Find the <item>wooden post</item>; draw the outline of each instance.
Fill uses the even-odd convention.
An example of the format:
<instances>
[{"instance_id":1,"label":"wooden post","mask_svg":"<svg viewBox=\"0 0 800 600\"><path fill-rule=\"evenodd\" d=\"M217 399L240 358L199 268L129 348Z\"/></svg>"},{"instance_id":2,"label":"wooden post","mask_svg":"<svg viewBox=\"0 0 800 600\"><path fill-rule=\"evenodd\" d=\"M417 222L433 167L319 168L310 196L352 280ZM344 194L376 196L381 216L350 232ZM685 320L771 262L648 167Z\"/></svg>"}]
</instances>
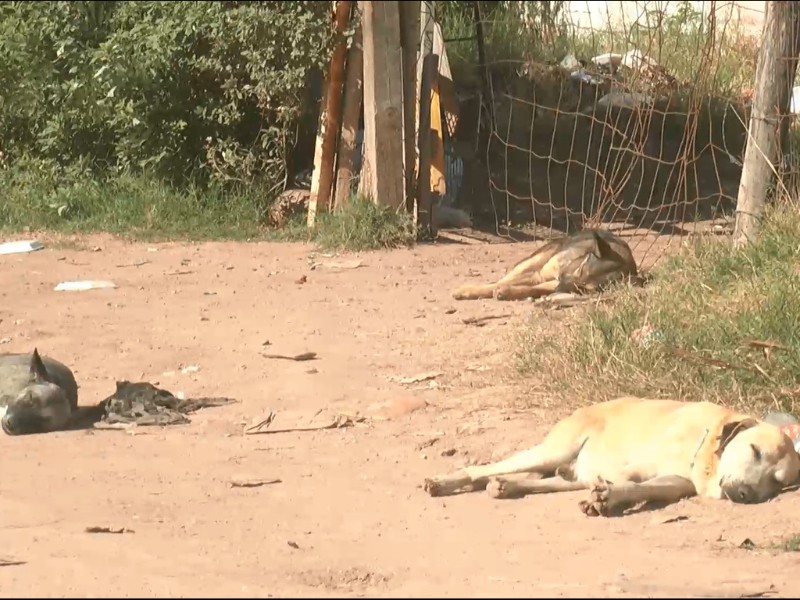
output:
<instances>
[{"instance_id":1,"label":"wooden post","mask_svg":"<svg viewBox=\"0 0 800 600\"><path fill-rule=\"evenodd\" d=\"M488 114L489 118L489 130L493 132L494 126L494 104L491 92L491 81L487 61L485 46L485 40L481 10L479 1L475 0L473 4L479 60L479 65L481 70L482 78L484 101L489 108Z\"/></svg>"},{"instance_id":2,"label":"wooden post","mask_svg":"<svg viewBox=\"0 0 800 600\"><path fill-rule=\"evenodd\" d=\"M403 64L403 96L404 162L406 207L409 212L415 213L415 189L417 154L416 141L418 100L417 93L417 67L420 43L419 36L420 0L414 1L401 1L399 5L401 26L400 28Z\"/></svg>"},{"instance_id":3,"label":"wooden post","mask_svg":"<svg viewBox=\"0 0 800 600\"><path fill-rule=\"evenodd\" d=\"M402 83L403 79L398 0L383 0L377 2L365 1L362 14L364 65L364 103L365 115L364 166L368 171L368 179L362 190L378 204L396 209L404 208L403 137Z\"/></svg>"},{"instance_id":4,"label":"wooden post","mask_svg":"<svg viewBox=\"0 0 800 600\"><path fill-rule=\"evenodd\" d=\"M373 2L369 0L359 0L358 5L361 13L363 78L362 82L364 127L364 134L362 146L362 163L359 182L359 196L368 197L374 202L373 166L375 159L375 98L374 91L375 87L371 80L374 67L373 18ZM371 85L366 85L369 78Z\"/></svg>"},{"instance_id":5,"label":"wooden post","mask_svg":"<svg viewBox=\"0 0 800 600\"><path fill-rule=\"evenodd\" d=\"M355 30L352 45L348 53L346 72L342 126L338 152L338 165L335 195L335 206L337 210L348 203L353 189L352 184L355 172L354 163L356 152L356 141L362 104L363 64L362 39L362 28L360 23Z\"/></svg>"},{"instance_id":6,"label":"wooden post","mask_svg":"<svg viewBox=\"0 0 800 600\"><path fill-rule=\"evenodd\" d=\"M793 2L769 1L766 5L766 13L763 40L757 65L755 91L749 126L749 130L737 202L735 227L733 237L734 246L738 248L745 246L757 237L766 202L767 191L780 160L780 117L788 113L791 89L797 69L800 38L800 4Z\"/></svg>"},{"instance_id":7,"label":"wooden post","mask_svg":"<svg viewBox=\"0 0 800 600\"><path fill-rule=\"evenodd\" d=\"M320 125L318 131L307 218L308 227L314 227L318 206L322 206L324 211L329 207L334 171L336 140L339 132L341 112L342 87L347 47L344 34L348 24L352 2L351 0L337 0L334 20L334 35L339 37L334 47L331 59L329 72L326 77L327 87L321 107Z\"/></svg>"},{"instance_id":8,"label":"wooden post","mask_svg":"<svg viewBox=\"0 0 800 600\"><path fill-rule=\"evenodd\" d=\"M431 119L431 100L434 81L438 73L438 56L434 54L429 54L423 58L423 64L419 108L419 130L418 137L419 159L419 167L417 181L418 209L420 222L423 232L427 231L432 238L435 234L435 223L433 219L431 196L431 168L432 152Z\"/></svg>"}]
</instances>

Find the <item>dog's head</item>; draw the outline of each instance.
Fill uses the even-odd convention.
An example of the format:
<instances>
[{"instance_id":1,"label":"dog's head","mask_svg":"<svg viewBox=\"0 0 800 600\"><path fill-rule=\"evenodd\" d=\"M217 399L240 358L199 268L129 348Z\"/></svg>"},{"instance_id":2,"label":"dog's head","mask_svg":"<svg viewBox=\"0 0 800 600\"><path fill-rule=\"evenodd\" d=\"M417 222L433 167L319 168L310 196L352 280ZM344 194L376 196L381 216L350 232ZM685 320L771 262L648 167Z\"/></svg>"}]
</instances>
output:
<instances>
[{"instance_id":1,"label":"dog's head","mask_svg":"<svg viewBox=\"0 0 800 600\"><path fill-rule=\"evenodd\" d=\"M46 369L37 350L34 350L30 365L30 377L28 385L13 399L5 406L5 413L0 420L0 425L5 433L9 435L19 435L48 432L64 428L71 417L72 408L66 392L56 384L49 381Z\"/></svg>"},{"instance_id":2,"label":"dog's head","mask_svg":"<svg viewBox=\"0 0 800 600\"><path fill-rule=\"evenodd\" d=\"M750 418L728 422L722 427L717 453L718 459L717 474L721 497L739 503L756 503L763 502L777 495L783 488L796 482L800 476L800 456L795 450L792 442L779 427Z\"/></svg>"}]
</instances>

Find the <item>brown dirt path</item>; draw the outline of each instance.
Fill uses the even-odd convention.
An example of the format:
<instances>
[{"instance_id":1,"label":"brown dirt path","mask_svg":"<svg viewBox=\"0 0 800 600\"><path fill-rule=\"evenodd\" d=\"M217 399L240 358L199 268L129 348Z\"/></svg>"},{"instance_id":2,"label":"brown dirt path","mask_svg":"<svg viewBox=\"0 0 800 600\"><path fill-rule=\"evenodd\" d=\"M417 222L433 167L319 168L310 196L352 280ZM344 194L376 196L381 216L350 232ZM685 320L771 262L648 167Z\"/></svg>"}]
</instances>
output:
<instances>
[{"instance_id":1,"label":"brown dirt path","mask_svg":"<svg viewBox=\"0 0 800 600\"><path fill-rule=\"evenodd\" d=\"M0 260L0 352L40 351L70 363L80 381L81 404L91 404L111 393L116 379L146 380L189 396L233 396L239 404L199 411L189 425L139 431L76 431L22 438L0 437L0 562L0 596L189 596L202 597L333 596L697 597L771 593L793 598L800 592L797 555L768 550L770 544L799 530L800 494L790 493L759 507L693 501L620 519L586 519L577 508L581 493L499 502L479 494L432 500L420 488L424 478L474 460L495 458L534 441L563 411L547 402L519 410L523 388L508 372L514 331L530 313L553 319L527 304L455 303L449 293L466 275L491 280L527 250L526 245L444 245L330 258L316 255L317 262L363 260L363 267L340 270L323 265L310 268L310 246L294 244L130 244L102 236ZM429 406L398 418L337 430L245 436L242 428L271 410L310 413L322 408L372 414L381 403L423 400ZM72 279L112 279L118 289L70 293L52 291L57 282ZM281 483L255 488L231 488L232 477L281 478ZM292 354L317 351L319 360L299 363L262 358L264 352ZM441 371L434 380L405 385L389 379ZM510 314L478 328L461 320L489 314ZM88 526L125 527L132 533L90 534ZM747 537L761 549L746 551L737 547Z\"/></svg>"}]
</instances>

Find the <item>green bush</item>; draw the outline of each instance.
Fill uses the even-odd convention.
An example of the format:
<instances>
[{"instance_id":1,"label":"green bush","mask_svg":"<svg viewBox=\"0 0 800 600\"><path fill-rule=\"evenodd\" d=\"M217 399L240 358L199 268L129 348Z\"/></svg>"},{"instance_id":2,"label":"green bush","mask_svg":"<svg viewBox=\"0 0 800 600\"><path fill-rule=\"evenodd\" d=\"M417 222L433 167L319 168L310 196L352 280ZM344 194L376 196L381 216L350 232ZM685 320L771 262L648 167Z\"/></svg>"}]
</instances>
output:
<instances>
[{"instance_id":1,"label":"green bush","mask_svg":"<svg viewBox=\"0 0 800 600\"><path fill-rule=\"evenodd\" d=\"M127 172L148 172L174 182L211 182L276 188L283 180L299 121L309 101L309 74L324 65L330 49L330 4L325 2L112 2L3 2L0 7L0 137L6 168L20 161L36 159L59 170L80 163L99 177Z\"/></svg>"}]
</instances>

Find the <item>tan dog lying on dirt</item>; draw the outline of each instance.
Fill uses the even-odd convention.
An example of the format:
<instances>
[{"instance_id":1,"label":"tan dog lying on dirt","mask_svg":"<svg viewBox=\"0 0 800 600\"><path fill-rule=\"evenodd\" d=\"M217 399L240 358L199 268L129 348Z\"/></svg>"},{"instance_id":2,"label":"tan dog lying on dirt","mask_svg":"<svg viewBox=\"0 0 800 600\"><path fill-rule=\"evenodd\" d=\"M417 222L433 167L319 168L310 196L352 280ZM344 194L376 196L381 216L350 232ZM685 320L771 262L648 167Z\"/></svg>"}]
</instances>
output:
<instances>
[{"instance_id":1,"label":"tan dog lying on dirt","mask_svg":"<svg viewBox=\"0 0 800 600\"><path fill-rule=\"evenodd\" d=\"M460 287L453 292L453 297L457 300L494 298L498 300L521 300L541 297L556 293L577 294L597 292L612 283L628 277L636 278L638 274L635 260L627 243L610 232L599 230L585 230L561 239L551 241L517 264L502 278L494 284L482 285L467 285Z\"/></svg>"},{"instance_id":2,"label":"tan dog lying on dirt","mask_svg":"<svg viewBox=\"0 0 800 600\"><path fill-rule=\"evenodd\" d=\"M432 497L487 488L489 495L495 498L521 497L527 494L584 490L590 490L590 499L579 504L587 516L605 516L631 505L648 502L671 503L694 495L712 499L727 499L739 503L759 503L772 498L800 478L800 458L788 436L777 426L759 421L751 416L708 402L686 402L623 397L577 410L554 426L540 444L492 464L468 467L454 473L425 480L425 489ZM537 472L543 479L506 479L501 476Z\"/></svg>"}]
</instances>

